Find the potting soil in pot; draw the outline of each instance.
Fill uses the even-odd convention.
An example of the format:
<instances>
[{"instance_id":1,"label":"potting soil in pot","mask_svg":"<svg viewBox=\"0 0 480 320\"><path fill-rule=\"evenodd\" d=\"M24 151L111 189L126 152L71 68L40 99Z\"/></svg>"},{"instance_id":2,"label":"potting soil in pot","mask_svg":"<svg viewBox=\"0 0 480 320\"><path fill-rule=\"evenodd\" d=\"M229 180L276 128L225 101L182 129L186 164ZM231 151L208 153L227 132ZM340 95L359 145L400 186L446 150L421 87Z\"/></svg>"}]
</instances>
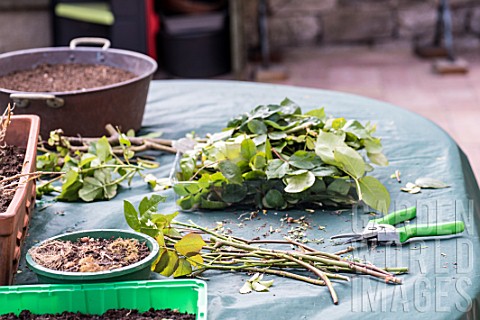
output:
<instances>
[{"instance_id":1,"label":"potting soil in pot","mask_svg":"<svg viewBox=\"0 0 480 320\"><path fill-rule=\"evenodd\" d=\"M21 173L23 165L25 154L25 150L14 146L9 146L7 145L3 147L0 146L0 181L5 179L16 175ZM0 213L5 212L13 198L17 185L18 179L14 180L7 180L2 183L0 182Z\"/></svg>"},{"instance_id":2,"label":"potting soil in pot","mask_svg":"<svg viewBox=\"0 0 480 320\"><path fill-rule=\"evenodd\" d=\"M66 272L96 272L115 269L130 265L142 260L148 256L150 252L145 243L135 239L128 239L116 238L107 239L83 237L75 241L68 241L54 240L43 243L30 249L29 252L35 262L49 269Z\"/></svg>"},{"instance_id":3,"label":"potting soil in pot","mask_svg":"<svg viewBox=\"0 0 480 320\"><path fill-rule=\"evenodd\" d=\"M15 320L19 319L23 320L38 319L44 320L55 319L73 319L77 320L86 319L117 319L121 320L140 319L161 319L184 320L195 320L195 314L183 313L171 309L157 310L152 309L142 313L137 310L123 309L113 309L107 310L103 315L89 315L80 313L64 312L60 314L52 314L36 315L24 310L17 316L13 314L0 315L0 320Z\"/></svg>"},{"instance_id":4,"label":"potting soil in pot","mask_svg":"<svg viewBox=\"0 0 480 320\"><path fill-rule=\"evenodd\" d=\"M16 71L0 77L0 88L2 88L19 91L34 92L60 92L81 90L109 85L125 81L134 78L136 75L128 71L118 68L103 65L81 64L75 64L57 64L53 65L47 64L43 64L38 66L33 69Z\"/></svg>"}]
</instances>

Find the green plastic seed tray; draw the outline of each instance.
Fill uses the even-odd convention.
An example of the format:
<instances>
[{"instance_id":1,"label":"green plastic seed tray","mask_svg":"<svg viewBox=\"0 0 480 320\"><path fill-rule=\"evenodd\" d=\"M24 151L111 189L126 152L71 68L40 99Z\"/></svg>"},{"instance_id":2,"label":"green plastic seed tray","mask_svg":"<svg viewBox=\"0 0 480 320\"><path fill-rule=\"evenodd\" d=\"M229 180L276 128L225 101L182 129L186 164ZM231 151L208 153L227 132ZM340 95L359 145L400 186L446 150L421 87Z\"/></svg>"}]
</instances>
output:
<instances>
[{"instance_id":1,"label":"green plastic seed tray","mask_svg":"<svg viewBox=\"0 0 480 320\"><path fill-rule=\"evenodd\" d=\"M77 285L69 284L30 285L20 286L0 287L0 315L10 313L18 314L23 310L29 310L34 314L60 313L64 311L75 312L80 312L88 314L101 314L110 309L117 309L121 308L134 309L144 312L151 308L158 309L176 309L181 312L196 313L196 320L207 319L207 286L205 282L198 280L155 280L151 281L135 281Z\"/></svg>"}]
</instances>

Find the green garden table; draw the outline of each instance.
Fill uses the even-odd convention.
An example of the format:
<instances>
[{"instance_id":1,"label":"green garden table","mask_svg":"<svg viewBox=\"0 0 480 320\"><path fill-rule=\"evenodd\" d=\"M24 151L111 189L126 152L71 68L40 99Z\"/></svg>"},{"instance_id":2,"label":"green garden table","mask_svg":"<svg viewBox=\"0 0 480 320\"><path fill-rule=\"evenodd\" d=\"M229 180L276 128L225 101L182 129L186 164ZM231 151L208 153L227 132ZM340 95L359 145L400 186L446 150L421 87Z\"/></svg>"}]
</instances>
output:
<instances>
[{"instance_id":1,"label":"green garden table","mask_svg":"<svg viewBox=\"0 0 480 320\"><path fill-rule=\"evenodd\" d=\"M376 319L389 317L393 319L472 319L477 317L480 311L480 268L476 266L476 257L480 256L480 243L478 237L480 192L467 158L457 145L442 129L420 116L386 103L358 96L336 92L276 85L226 81L152 81L142 129L142 133L162 130L164 138L178 139L191 132L201 135L222 129L231 117L250 110L260 104L279 103L285 96L298 103L305 110L324 106L328 115L378 123L377 136L382 137L384 152L391 162L388 167L376 168L373 174L387 186L392 198L392 211L396 207L416 205L418 209L417 220L421 222L463 220L467 226L463 236L451 239L416 242L399 247L393 246L370 248L358 243L354 256L374 263L379 266L406 266L410 268L409 274L402 275L403 285L386 284L366 276L352 276L351 282L338 282L334 284L340 299L340 305L333 305L327 289L296 281L267 275L265 279L274 279L274 285L268 293L239 294L238 290L249 276L244 274L209 272L203 275L208 278L208 319L346 319ZM114 200L90 203L55 203L42 210L38 205L30 225L30 231L23 252L37 241L68 231L99 228L128 228L123 217L123 200L127 199L137 205L142 198L153 193L141 179L136 179L129 188L125 187ZM326 251L335 252L344 247L335 246L328 240L331 235L359 230L370 216L354 209L341 211L316 209L314 213L297 210L288 211L288 215L297 218L303 216L315 227L308 231L309 238L325 238L324 244L310 244ZM219 220L244 238L264 237L270 227L277 228L286 212L271 210L250 221L242 220L249 211L227 210L210 212L182 212L177 219L185 221L190 219L203 226L214 227ZM434 177L452 186L446 189L424 190L418 194L410 194L399 191L401 186L420 177ZM168 177L175 155L165 154L157 157L162 166L151 172L158 177ZM22 264L22 271L16 278L18 284L35 283L37 278ZM160 211L167 213L177 210L173 191L161 192L169 198ZM389 176L397 169L402 173L402 185ZM283 234L271 234L268 239L280 238ZM326 226L324 230L319 230L318 225Z\"/></svg>"}]
</instances>

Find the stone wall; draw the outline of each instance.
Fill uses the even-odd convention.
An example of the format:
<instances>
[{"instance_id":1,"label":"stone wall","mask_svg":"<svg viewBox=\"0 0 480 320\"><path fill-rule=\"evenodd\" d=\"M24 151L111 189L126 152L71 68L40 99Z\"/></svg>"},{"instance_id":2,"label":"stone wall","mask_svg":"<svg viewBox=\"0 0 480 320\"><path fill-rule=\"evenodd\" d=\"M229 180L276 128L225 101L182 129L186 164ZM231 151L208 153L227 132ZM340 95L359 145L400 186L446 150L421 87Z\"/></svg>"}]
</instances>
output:
<instances>
[{"instance_id":1,"label":"stone wall","mask_svg":"<svg viewBox=\"0 0 480 320\"><path fill-rule=\"evenodd\" d=\"M436 5L439 0L268 0L269 8L269 15L268 19L270 44L272 48L278 48L296 46L307 46L323 44L367 44L399 40L420 40L432 37L436 19ZM454 33L459 36L467 35L480 37L480 0L450 0ZM257 22L256 8L258 0L246 0L248 4L245 11L245 23L248 47L258 46L258 38L255 33Z\"/></svg>"},{"instance_id":2,"label":"stone wall","mask_svg":"<svg viewBox=\"0 0 480 320\"><path fill-rule=\"evenodd\" d=\"M52 38L51 23L49 9L49 0L0 0L0 53L16 50L39 47L46 47L52 45Z\"/></svg>"}]
</instances>

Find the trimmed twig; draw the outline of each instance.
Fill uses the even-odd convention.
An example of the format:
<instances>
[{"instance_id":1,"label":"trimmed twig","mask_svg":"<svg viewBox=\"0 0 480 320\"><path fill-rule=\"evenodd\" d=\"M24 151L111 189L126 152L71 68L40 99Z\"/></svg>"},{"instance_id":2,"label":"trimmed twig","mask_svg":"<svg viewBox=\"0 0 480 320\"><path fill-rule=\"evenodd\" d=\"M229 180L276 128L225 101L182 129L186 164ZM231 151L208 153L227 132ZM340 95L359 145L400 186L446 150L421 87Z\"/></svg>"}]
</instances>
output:
<instances>
[{"instance_id":1,"label":"trimmed twig","mask_svg":"<svg viewBox=\"0 0 480 320\"><path fill-rule=\"evenodd\" d=\"M4 178L0 180L0 185L8 181L16 180L21 178L27 176L30 178L26 181L29 181L35 179L43 175L49 175L58 174L62 175L65 173L63 172L49 172L35 171L37 172L28 173L24 173L18 174L8 177ZM1 189L1 185L0 187Z\"/></svg>"},{"instance_id":2,"label":"trimmed twig","mask_svg":"<svg viewBox=\"0 0 480 320\"><path fill-rule=\"evenodd\" d=\"M352 246L350 246L345 249L335 252L334 255L335 255L339 256L343 254L348 253L355 250L356 249Z\"/></svg>"},{"instance_id":3,"label":"trimmed twig","mask_svg":"<svg viewBox=\"0 0 480 320\"><path fill-rule=\"evenodd\" d=\"M155 138L135 137L131 137L123 136L122 138L129 140L131 144L130 151L139 152L149 150L153 150L164 151L170 153L177 153L176 149L172 147L173 140ZM60 144L64 141L68 142L68 149L73 152L77 151L84 152L88 151L89 144L99 141L100 137L87 138L83 137L74 137L61 135ZM120 134L111 124L107 124L105 128L109 136L106 138L112 147L113 154L120 155L124 153L123 148L114 148L120 145Z\"/></svg>"},{"instance_id":4,"label":"trimmed twig","mask_svg":"<svg viewBox=\"0 0 480 320\"><path fill-rule=\"evenodd\" d=\"M304 249L305 251L316 252L318 251L304 244L298 242L292 239L285 237L286 241L292 244Z\"/></svg>"},{"instance_id":5,"label":"trimmed twig","mask_svg":"<svg viewBox=\"0 0 480 320\"><path fill-rule=\"evenodd\" d=\"M290 255L286 254L281 256L285 258L292 261L304 267L312 272L318 276L323 280L329 291L332 298L334 304L337 305L338 303L338 297L332 285L332 284L324 272L309 264L293 257Z\"/></svg>"},{"instance_id":6,"label":"trimmed twig","mask_svg":"<svg viewBox=\"0 0 480 320\"><path fill-rule=\"evenodd\" d=\"M15 108L15 103L12 108L8 103L7 107L3 113L0 118L0 147L4 147L5 145L4 141L8 127L11 121L11 117L13 113L12 113Z\"/></svg>"},{"instance_id":7,"label":"trimmed twig","mask_svg":"<svg viewBox=\"0 0 480 320\"><path fill-rule=\"evenodd\" d=\"M318 262L326 265L330 265L353 269L358 272L368 274L383 279L387 282L401 284L401 279L396 278L395 276L379 268L369 265L363 264L356 262L343 261L340 257L327 253L321 253L326 257L322 257L305 254L294 252L289 252L281 250L267 249L217 238L212 235L211 241L215 242L215 247L219 248L225 245L248 251L252 251L262 253L287 254L295 258L307 261Z\"/></svg>"}]
</instances>

